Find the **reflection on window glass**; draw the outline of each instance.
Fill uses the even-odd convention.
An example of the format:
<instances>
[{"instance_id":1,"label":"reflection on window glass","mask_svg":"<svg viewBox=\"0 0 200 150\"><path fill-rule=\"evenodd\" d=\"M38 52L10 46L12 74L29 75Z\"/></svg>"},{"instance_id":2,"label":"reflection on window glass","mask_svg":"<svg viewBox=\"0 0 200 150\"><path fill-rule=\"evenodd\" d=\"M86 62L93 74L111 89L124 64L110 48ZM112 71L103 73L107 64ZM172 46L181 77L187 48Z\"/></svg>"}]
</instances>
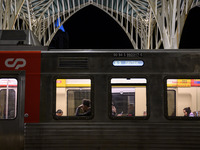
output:
<instances>
[{"instance_id":1,"label":"reflection on window glass","mask_svg":"<svg viewBox=\"0 0 200 150\"><path fill-rule=\"evenodd\" d=\"M3 78L5 79L0 79L0 119L12 119L16 118L17 106L17 80L15 79L9 78L11 79Z\"/></svg>"},{"instance_id":2,"label":"reflection on window glass","mask_svg":"<svg viewBox=\"0 0 200 150\"><path fill-rule=\"evenodd\" d=\"M199 117L200 115L200 79L168 79L167 82L167 100L168 116L175 116L182 117L180 116L187 117Z\"/></svg>"},{"instance_id":3,"label":"reflection on window glass","mask_svg":"<svg viewBox=\"0 0 200 150\"><path fill-rule=\"evenodd\" d=\"M129 79L123 78L115 78L111 79L111 84L112 100L112 104L111 108L112 112L112 116L120 117L121 116L133 117L138 116L146 116L147 114L146 91L146 79L142 78L133 78Z\"/></svg>"},{"instance_id":4,"label":"reflection on window glass","mask_svg":"<svg viewBox=\"0 0 200 150\"><path fill-rule=\"evenodd\" d=\"M57 79L56 82L56 115L59 116L91 116L91 80L89 79Z\"/></svg>"}]
</instances>

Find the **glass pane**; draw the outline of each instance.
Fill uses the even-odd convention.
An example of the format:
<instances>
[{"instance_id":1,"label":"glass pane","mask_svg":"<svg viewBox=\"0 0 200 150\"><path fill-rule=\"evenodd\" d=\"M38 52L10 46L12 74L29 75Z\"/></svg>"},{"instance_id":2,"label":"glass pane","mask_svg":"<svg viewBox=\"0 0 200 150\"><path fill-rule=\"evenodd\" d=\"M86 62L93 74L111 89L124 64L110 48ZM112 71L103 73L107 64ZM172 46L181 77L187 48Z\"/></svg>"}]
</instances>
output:
<instances>
[{"instance_id":1,"label":"glass pane","mask_svg":"<svg viewBox=\"0 0 200 150\"><path fill-rule=\"evenodd\" d=\"M112 112L112 116L120 117L121 116L131 117L140 116L146 116L147 109L146 102L146 79L140 78L129 79L123 78L115 78L111 80L111 84L112 102L112 107L111 105Z\"/></svg>"},{"instance_id":2,"label":"glass pane","mask_svg":"<svg viewBox=\"0 0 200 150\"><path fill-rule=\"evenodd\" d=\"M167 82L167 100L168 116L189 117L199 117L200 115L200 79L168 79Z\"/></svg>"},{"instance_id":3,"label":"glass pane","mask_svg":"<svg viewBox=\"0 0 200 150\"><path fill-rule=\"evenodd\" d=\"M91 100L90 102L91 96L91 80L89 79L57 79L56 90L56 115L59 116L90 116L91 114Z\"/></svg>"},{"instance_id":4,"label":"glass pane","mask_svg":"<svg viewBox=\"0 0 200 150\"><path fill-rule=\"evenodd\" d=\"M90 90L88 89L82 90L84 89L79 90L81 89L71 89L67 91L68 99L68 103L67 107L68 105L67 111L68 109L68 116L74 116L76 113L76 108L82 104L82 100L85 99L90 99Z\"/></svg>"},{"instance_id":5,"label":"glass pane","mask_svg":"<svg viewBox=\"0 0 200 150\"><path fill-rule=\"evenodd\" d=\"M16 118L17 110L17 80L15 79L0 79L0 119L12 119Z\"/></svg>"},{"instance_id":6,"label":"glass pane","mask_svg":"<svg viewBox=\"0 0 200 150\"><path fill-rule=\"evenodd\" d=\"M174 116L176 112L176 91L174 90L169 90L167 91L168 101L168 116Z\"/></svg>"}]
</instances>

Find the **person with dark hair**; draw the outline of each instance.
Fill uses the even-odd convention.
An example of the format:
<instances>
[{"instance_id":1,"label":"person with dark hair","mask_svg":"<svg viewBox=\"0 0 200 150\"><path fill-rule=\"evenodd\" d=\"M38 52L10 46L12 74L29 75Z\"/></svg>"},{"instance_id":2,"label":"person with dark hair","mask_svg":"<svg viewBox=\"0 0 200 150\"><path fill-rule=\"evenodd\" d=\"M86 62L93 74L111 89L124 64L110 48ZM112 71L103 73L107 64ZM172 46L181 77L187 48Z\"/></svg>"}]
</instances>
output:
<instances>
[{"instance_id":1,"label":"person with dark hair","mask_svg":"<svg viewBox=\"0 0 200 150\"><path fill-rule=\"evenodd\" d=\"M76 112L76 116L90 116L91 114L90 100L86 99L83 99L82 104L77 107Z\"/></svg>"},{"instance_id":2,"label":"person with dark hair","mask_svg":"<svg viewBox=\"0 0 200 150\"><path fill-rule=\"evenodd\" d=\"M112 103L112 116L122 116L123 112L123 111L119 114L117 114L117 110L113 102Z\"/></svg>"},{"instance_id":3,"label":"person with dark hair","mask_svg":"<svg viewBox=\"0 0 200 150\"><path fill-rule=\"evenodd\" d=\"M117 113L116 108L113 102L112 103L112 116L117 116Z\"/></svg>"},{"instance_id":4,"label":"person with dark hair","mask_svg":"<svg viewBox=\"0 0 200 150\"><path fill-rule=\"evenodd\" d=\"M63 115L63 111L60 109L59 108L56 112L56 116L62 116Z\"/></svg>"},{"instance_id":5,"label":"person with dark hair","mask_svg":"<svg viewBox=\"0 0 200 150\"><path fill-rule=\"evenodd\" d=\"M190 116L191 111L190 107L187 107L183 109L183 112L185 117L189 117L189 114Z\"/></svg>"}]
</instances>

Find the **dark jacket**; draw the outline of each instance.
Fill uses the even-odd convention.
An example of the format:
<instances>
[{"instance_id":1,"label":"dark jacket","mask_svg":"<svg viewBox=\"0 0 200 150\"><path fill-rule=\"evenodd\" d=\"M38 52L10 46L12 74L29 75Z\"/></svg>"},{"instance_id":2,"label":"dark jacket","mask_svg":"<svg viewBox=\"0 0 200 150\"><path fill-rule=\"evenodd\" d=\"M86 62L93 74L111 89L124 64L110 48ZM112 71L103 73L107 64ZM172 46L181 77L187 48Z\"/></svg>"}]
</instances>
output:
<instances>
[{"instance_id":1,"label":"dark jacket","mask_svg":"<svg viewBox=\"0 0 200 150\"><path fill-rule=\"evenodd\" d=\"M87 109L89 110L83 113L80 113L80 109L82 108L78 107L76 110L76 116L91 116L91 108Z\"/></svg>"}]
</instances>

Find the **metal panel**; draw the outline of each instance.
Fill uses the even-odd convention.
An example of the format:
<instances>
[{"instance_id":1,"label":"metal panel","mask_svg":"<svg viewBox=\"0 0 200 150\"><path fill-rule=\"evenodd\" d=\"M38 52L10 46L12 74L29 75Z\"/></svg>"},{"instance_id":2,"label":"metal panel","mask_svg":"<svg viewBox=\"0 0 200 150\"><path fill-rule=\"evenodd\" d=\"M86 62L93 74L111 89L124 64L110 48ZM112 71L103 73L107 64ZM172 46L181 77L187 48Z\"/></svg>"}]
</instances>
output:
<instances>
[{"instance_id":1,"label":"metal panel","mask_svg":"<svg viewBox=\"0 0 200 150\"><path fill-rule=\"evenodd\" d=\"M88 59L86 58L59 58L59 65L58 63L59 68L88 68Z\"/></svg>"},{"instance_id":2,"label":"metal panel","mask_svg":"<svg viewBox=\"0 0 200 150\"><path fill-rule=\"evenodd\" d=\"M111 149L122 150L126 149L127 150L150 150L148 149L157 150L163 149L164 150L170 149L177 150L181 150L198 149L200 146L199 140L199 136L200 132L199 127L196 123L170 123L148 123L145 121L138 123L139 122L125 123L103 123L89 124L81 122L82 123L66 123L26 124L26 131L25 150L33 150L37 149L46 150L62 150L66 149L75 150L81 149L82 150L106 150Z\"/></svg>"}]
</instances>

